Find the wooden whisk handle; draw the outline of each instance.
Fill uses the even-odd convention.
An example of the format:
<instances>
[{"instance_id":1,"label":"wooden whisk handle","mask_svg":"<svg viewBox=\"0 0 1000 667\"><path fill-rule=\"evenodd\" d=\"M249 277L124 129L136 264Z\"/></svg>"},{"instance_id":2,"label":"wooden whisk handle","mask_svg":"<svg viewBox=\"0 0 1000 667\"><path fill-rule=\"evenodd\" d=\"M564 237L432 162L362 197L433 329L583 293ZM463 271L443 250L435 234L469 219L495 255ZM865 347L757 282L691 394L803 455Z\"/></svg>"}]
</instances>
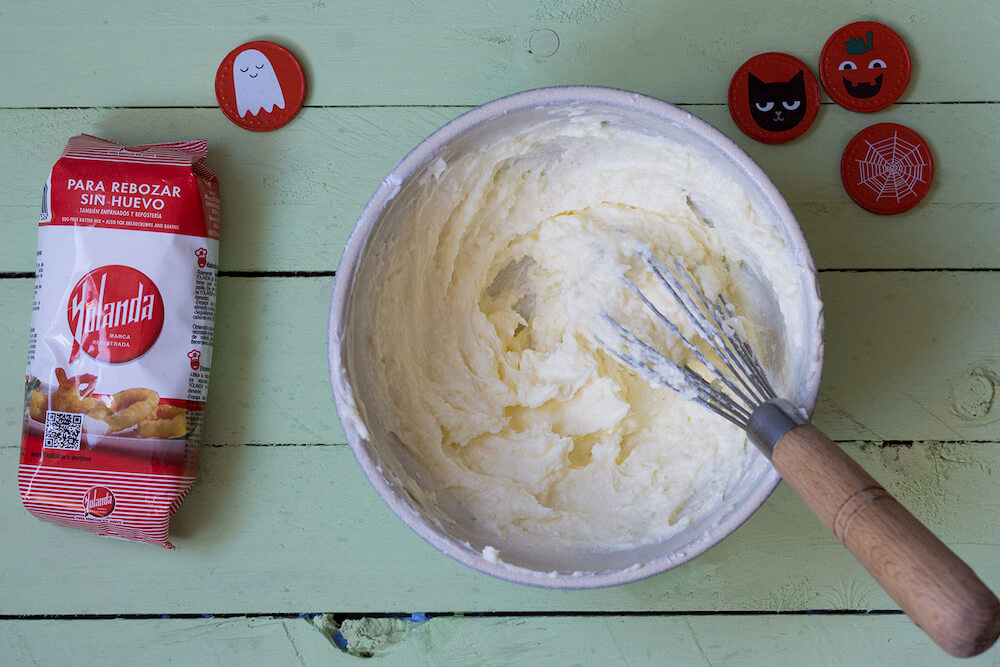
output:
<instances>
[{"instance_id":1,"label":"wooden whisk handle","mask_svg":"<svg viewBox=\"0 0 1000 667\"><path fill-rule=\"evenodd\" d=\"M793 427L777 441L772 453L773 465L785 480L878 582L907 615L949 654L959 657L973 656L988 649L1000 634L1000 602L969 567L821 431L808 423Z\"/></svg>"}]
</instances>

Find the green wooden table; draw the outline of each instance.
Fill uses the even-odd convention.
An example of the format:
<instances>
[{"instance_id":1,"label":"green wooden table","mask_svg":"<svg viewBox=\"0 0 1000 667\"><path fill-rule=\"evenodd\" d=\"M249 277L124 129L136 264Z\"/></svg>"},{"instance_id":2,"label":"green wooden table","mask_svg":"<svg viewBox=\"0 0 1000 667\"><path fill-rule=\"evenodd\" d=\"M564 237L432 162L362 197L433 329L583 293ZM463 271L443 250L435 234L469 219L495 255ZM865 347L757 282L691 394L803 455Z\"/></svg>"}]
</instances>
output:
<instances>
[{"instance_id":1,"label":"green wooden table","mask_svg":"<svg viewBox=\"0 0 1000 667\"><path fill-rule=\"evenodd\" d=\"M995 589L1000 588L1000 408L995 396L1000 378L1000 74L1000 9L993 0L947 4L928 0L732 3L715 0L530 0L443 2L305 0L281 2L0 2L0 307L2 311L0 489L0 664L351 664L367 654L383 665L941 664L950 660L916 629L784 485L737 533L691 563L643 582L597 591L554 591L520 587L468 570L430 548L393 516L361 475L338 424L327 379L325 337L328 301L342 246L364 202L393 164L424 136L466 109L507 93L551 84L595 84L627 88L682 105L730 135L763 166L795 209L820 270L827 315L827 365L815 421L929 525ZM82 131L128 143L208 137L211 165L222 181L224 214L216 353L199 480L172 524L176 552L111 540L39 522L21 508L15 483L40 187L68 137ZM860 19L883 20L910 43L915 74L900 103L876 114L858 115L825 101L810 132L784 147L759 144L738 132L724 104L729 77L747 57L766 50L788 51L815 67L823 42L839 26ZM856 131L881 120L903 123L926 137L936 158L935 182L925 202L906 214L885 219L854 206L839 183L840 152ZM310 82L304 110L287 127L263 135L238 129L217 110L213 91L214 69L231 48L255 38L276 40L298 53ZM968 663L1000 665L1000 647Z\"/></svg>"}]
</instances>

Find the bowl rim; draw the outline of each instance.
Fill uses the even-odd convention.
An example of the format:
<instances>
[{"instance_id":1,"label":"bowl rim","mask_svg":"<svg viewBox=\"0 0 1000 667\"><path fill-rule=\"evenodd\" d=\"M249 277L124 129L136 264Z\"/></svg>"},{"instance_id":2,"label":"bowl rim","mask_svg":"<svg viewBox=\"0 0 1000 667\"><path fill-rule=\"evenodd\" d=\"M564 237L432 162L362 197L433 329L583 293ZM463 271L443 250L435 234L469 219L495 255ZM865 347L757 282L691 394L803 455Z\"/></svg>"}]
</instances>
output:
<instances>
[{"instance_id":1,"label":"bowl rim","mask_svg":"<svg viewBox=\"0 0 1000 667\"><path fill-rule=\"evenodd\" d=\"M806 375L812 380L804 407L810 416L815 407L819 389L825 341L823 307L815 265L798 222L784 198L757 163L725 134L700 118L665 101L636 92L611 87L567 85L532 89L500 97L463 113L425 137L394 166L364 206L349 237L336 270L328 323L328 364L335 405L347 440L364 474L386 504L414 532L440 552L477 571L514 583L552 589L590 589L621 585L654 576L694 559L730 535L761 507L782 479L773 467L769 467L754 490L741 505L732 507L720 520L675 551L621 570L567 573L535 571L487 559L483 554L442 534L390 486L370 448L368 432L360 414L342 360L344 335L351 291L372 230L382 210L399 191L401 184L452 140L494 118L520 109L571 104L596 104L639 111L686 128L706 139L732 160L750 177L784 224L792 251L814 277L810 296L817 309L817 348Z\"/></svg>"}]
</instances>

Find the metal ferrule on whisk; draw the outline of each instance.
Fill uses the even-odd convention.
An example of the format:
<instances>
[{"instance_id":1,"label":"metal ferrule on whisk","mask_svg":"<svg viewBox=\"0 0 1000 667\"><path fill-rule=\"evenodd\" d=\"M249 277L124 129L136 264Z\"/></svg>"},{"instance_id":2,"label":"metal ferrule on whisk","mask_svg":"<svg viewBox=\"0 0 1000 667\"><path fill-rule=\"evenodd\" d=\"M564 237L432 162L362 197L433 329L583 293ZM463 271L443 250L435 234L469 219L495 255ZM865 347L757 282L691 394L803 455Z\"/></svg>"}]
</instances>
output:
<instances>
[{"instance_id":1,"label":"metal ferrule on whisk","mask_svg":"<svg viewBox=\"0 0 1000 667\"><path fill-rule=\"evenodd\" d=\"M774 448L784 435L796 427L808 423L807 417L801 410L785 399L775 398L764 403L755 409L751 415L747 427L748 438L770 459L773 453Z\"/></svg>"}]
</instances>

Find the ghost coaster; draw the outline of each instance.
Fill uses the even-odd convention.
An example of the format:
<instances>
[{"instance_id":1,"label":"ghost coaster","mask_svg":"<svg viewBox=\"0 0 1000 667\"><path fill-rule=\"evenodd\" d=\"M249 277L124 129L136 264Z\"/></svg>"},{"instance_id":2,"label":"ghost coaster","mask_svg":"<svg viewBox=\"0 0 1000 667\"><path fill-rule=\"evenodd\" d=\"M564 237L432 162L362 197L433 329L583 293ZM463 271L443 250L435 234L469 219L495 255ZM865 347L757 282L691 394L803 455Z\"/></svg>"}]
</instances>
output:
<instances>
[{"instance_id":1,"label":"ghost coaster","mask_svg":"<svg viewBox=\"0 0 1000 667\"><path fill-rule=\"evenodd\" d=\"M930 189L934 171L933 160L927 144L919 134L904 126L892 123L880 123L865 128L850 141L842 155L841 172L844 187L855 203L872 212L882 214L896 214L910 209L923 199Z\"/></svg>"},{"instance_id":2,"label":"ghost coaster","mask_svg":"<svg viewBox=\"0 0 1000 667\"><path fill-rule=\"evenodd\" d=\"M265 41L254 41L242 45L231 51L222 62L217 70L215 86L217 100L220 108L227 118L239 126L252 131L267 131L276 129L288 123L301 108L305 93L305 76L299 63L292 53L280 45Z\"/></svg>"},{"instance_id":3,"label":"ghost coaster","mask_svg":"<svg viewBox=\"0 0 1000 667\"><path fill-rule=\"evenodd\" d=\"M863 21L844 26L832 34L821 51L819 69L820 76L825 90L836 103L843 107L856 112L872 112L886 108L896 101L907 87L911 73L911 62L907 46L900 36L887 26L877 22Z\"/></svg>"},{"instance_id":4,"label":"ghost coaster","mask_svg":"<svg viewBox=\"0 0 1000 667\"><path fill-rule=\"evenodd\" d=\"M791 55L775 52L769 52L756 55L745 62L732 78L729 89L728 104L730 112L737 126L748 136L765 143L783 143L799 137L810 127L819 109L819 85L807 65Z\"/></svg>"}]
</instances>

